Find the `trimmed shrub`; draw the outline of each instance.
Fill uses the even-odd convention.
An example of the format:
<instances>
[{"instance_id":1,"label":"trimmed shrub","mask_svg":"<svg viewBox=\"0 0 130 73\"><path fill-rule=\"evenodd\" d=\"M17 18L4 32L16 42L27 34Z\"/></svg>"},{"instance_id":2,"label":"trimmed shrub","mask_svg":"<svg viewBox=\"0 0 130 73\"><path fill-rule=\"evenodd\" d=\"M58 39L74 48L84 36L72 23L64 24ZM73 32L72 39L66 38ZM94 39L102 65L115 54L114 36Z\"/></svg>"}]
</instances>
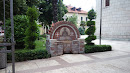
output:
<instances>
[{"instance_id":1,"label":"trimmed shrub","mask_svg":"<svg viewBox=\"0 0 130 73\"><path fill-rule=\"evenodd\" d=\"M38 37L38 27L35 21L36 21L38 17L38 13L36 8L33 6L32 8L30 7L28 8L27 15L29 19L29 22L28 27L25 33L26 36L24 40L25 40L25 49L34 49L35 47L35 41Z\"/></svg>"},{"instance_id":2,"label":"trimmed shrub","mask_svg":"<svg viewBox=\"0 0 130 73\"><path fill-rule=\"evenodd\" d=\"M90 27L84 32L88 35L94 35L96 27L95 29L95 26L92 26Z\"/></svg>"},{"instance_id":3,"label":"trimmed shrub","mask_svg":"<svg viewBox=\"0 0 130 73\"><path fill-rule=\"evenodd\" d=\"M88 36L85 40L86 44L89 45L94 45L94 43L91 43L93 42L91 41L96 39L96 36L94 34L96 29L95 26L95 21L91 21L94 19L95 19L96 15L96 11L95 13L94 9L91 9L88 13L88 17L90 21L87 22L87 24L89 27L85 32L85 34L89 35Z\"/></svg>"},{"instance_id":4,"label":"trimmed shrub","mask_svg":"<svg viewBox=\"0 0 130 73\"><path fill-rule=\"evenodd\" d=\"M91 45L93 46L89 45L85 45L85 53L91 53L98 52L111 51L112 49L113 48L109 45Z\"/></svg>"},{"instance_id":5,"label":"trimmed shrub","mask_svg":"<svg viewBox=\"0 0 130 73\"><path fill-rule=\"evenodd\" d=\"M94 43L91 43L91 41L96 39L96 36L94 35L90 36L88 36L85 40L85 41L87 44L88 45L94 45Z\"/></svg>"},{"instance_id":6,"label":"trimmed shrub","mask_svg":"<svg viewBox=\"0 0 130 73\"><path fill-rule=\"evenodd\" d=\"M80 27L79 29L78 29L81 35L84 35L85 34L84 29Z\"/></svg>"},{"instance_id":7,"label":"trimmed shrub","mask_svg":"<svg viewBox=\"0 0 130 73\"><path fill-rule=\"evenodd\" d=\"M95 25L95 21L87 21L87 26L90 26Z\"/></svg>"},{"instance_id":8,"label":"trimmed shrub","mask_svg":"<svg viewBox=\"0 0 130 73\"><path fill-rule=\"evenodd\" d=\"M32 60L37 59L49 58L50 56L45 49L36 49L34 50L20 50L15 52L15 61L19 62L20 61ZM11 62L12 59L11 58L12 55L10 54L12 53L8 53L7 56L8 62Z\"/></svg>"}]
</instances>

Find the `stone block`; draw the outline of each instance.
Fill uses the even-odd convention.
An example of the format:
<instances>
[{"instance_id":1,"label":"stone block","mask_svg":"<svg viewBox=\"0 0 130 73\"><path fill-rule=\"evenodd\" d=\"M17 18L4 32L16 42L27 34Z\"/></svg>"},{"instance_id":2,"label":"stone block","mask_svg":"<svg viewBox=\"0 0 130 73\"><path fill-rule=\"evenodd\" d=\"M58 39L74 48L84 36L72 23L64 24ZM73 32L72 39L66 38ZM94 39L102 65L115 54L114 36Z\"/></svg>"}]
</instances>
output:
<instances>
[{"instance_id":1,"label":"stone block","mask_svg":"<svg viewBox=\"0 0 130 73\"><path fill-rule=\"evenodd\" d=\"M74 54L79 53L79 51L80 45L78 40L73 40L72 43L72 53L76 53Z\"/></svg>"},{"instance_id":2,"label":"stone block","mask_svg":"<svg viewBox=\"0 0 130 73\"><path fill-rule=\"evenodd\" d=\"M85 49L84 51L85 48L84 47L85 40L80 38L77 40L79 40L80 46L79 53L84 53Z\"/></svg>"}]
</instances>

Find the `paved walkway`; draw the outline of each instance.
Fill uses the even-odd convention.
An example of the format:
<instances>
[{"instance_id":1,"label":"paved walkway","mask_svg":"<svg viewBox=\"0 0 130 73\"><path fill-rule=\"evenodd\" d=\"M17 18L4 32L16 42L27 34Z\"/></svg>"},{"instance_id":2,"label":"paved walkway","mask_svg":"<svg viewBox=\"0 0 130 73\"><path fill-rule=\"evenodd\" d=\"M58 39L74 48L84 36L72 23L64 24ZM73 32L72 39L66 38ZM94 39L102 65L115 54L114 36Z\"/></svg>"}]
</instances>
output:
<instances>
[{"instance_id":1,"label":"paved walkway","mask_svg":"<svg viewBox=\"0 0 130 73\"><path fill-rule=\"evenodd\" d=\"M118 41L106 40L102 40L102 44L107 44L112 45L113 49L113 51L103 52L94 53L86 54L67 54L60 56L50 58L46 59L30 60L32 61L18 62L16 64L16 73L130 73L130 41ZM9 62L7 70L11 70L11 65ZM98 44L99 40L97 40L93 41L97 44ZM0 73L4 73L4 70L0 70Z\"/></svg>"}]
</instances>

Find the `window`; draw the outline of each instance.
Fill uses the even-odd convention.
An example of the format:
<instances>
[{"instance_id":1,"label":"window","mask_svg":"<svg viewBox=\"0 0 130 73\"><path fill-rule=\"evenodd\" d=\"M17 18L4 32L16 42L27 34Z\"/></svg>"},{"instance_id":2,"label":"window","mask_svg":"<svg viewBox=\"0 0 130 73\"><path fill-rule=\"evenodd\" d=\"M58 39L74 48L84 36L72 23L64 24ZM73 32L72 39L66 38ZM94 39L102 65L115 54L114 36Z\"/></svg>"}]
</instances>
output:
<instances>
[{"instance_id":1,"label":"window","mask_svg":"<svg viewBox=\"0 0 130 73\"><path fill-rule=\"evenodd\" d=\"M87 21L87 16L86 18L86 23Z\"/></svg>"},{"instance_id":2,"label":"window","mask_svg":"<svg viewBox=\"0 0 130 73\"><path fill-rule=\"evenodd\" d=\"M83 17L81 17L81 21L83 21Z\"/></svg>"},{"instance_id":3,"label":"window","mask_svg":"<svg viewBox=\"0 0 130 73\"><path fill-rule=\"evenodd\" d=\"M110 0L105 0L105 4L107 5L104 6L109 6L110 4Z\"/></svg>"}]
</instances>

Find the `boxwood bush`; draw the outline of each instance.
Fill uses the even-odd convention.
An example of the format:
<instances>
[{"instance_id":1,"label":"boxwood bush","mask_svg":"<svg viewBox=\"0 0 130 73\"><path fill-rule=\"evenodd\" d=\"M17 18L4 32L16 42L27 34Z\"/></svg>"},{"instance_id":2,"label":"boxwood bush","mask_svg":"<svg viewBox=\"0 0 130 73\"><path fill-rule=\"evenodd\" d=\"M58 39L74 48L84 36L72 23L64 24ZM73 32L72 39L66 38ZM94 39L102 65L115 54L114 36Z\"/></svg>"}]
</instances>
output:
<instances>
[{"instance_id":1,"label":"boxwood bush","mask_svg":"<svg viewBox=\"0 0 130 73\"><path fill-rule=\"evenodd\" d=\"M89 45L95 45L92 41L96 39L96 36L94 34L96 29L95 26L95 21L93 21L91 20L95 19L96 15L96 11L95 13L94 9L91 9L88 13L88 18L90 21L87 21L87 26L89 27L85 32L85 34L89 35L88 36L85 40L86 44Z\"/></svg>"},{"instance_id":2,"label":"boxwood bush","mask_svg":"<svg viewBox=\"0 0 130 73\"><path fill-rule=\"evenodd\" d=\"M83 28L81 27L78 29L80 33L80 35L84 35L85 33Z\"/></svg>"},{"instance_id":3,"label":"boxwood bush","mask_svg":"<svg viewBox=\"0 0 130 73\"><path fill-rule=\"evenodd\" d=\"M113 48L109 45L85 45L85 53L91 53L98 52L111 51L112 49Z\"/></svg>"},{"instance_id":4,"label":"boxwood bush","mask_svg":"<svg viewBox=\"0 0 130 73\"><path fill-rule=\"evenodd\" d=\"M15 61L19 62L20 61L32 60L37 59L49 58L50 56L45 49L37 49L33 50L24 50L20 51L22 50L19 51L15 51ZM11 62L11 55L12 57L11 53L8 53L7 56L8 62Z\"/></svg>"}]
</instances>

